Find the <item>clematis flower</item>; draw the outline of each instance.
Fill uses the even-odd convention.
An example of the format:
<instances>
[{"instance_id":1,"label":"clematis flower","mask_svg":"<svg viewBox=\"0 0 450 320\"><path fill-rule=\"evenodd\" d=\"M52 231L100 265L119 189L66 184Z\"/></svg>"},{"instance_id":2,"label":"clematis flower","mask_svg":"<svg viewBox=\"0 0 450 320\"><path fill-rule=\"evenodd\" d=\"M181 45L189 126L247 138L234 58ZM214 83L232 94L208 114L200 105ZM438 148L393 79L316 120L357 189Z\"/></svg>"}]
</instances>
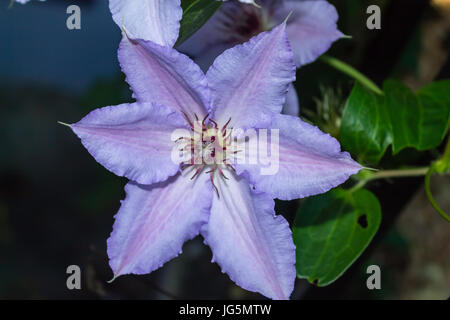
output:
<instances>
[{"instance_id":1,"label":"clematis flower","mask_svg":"<svg viewBox=\"0 0 450 320\"><path fill-rule=\"evenodd\" d=\"M288 222L274 212L274 198L288 200L322 193L342 183L361 168L347 153L341 152L339 144L335 139L296 117L280 114L289 84L295 79L295 67L292 51L287 39L285 23L268 32L264 32L245 43L231 48L219 56L205 75L191 59L174 49L148 41L123 37L118 54L121 67L133 91L136 102L94 110L80 121L70 126L93 157L109 171L132 180L125 187L126 195L116 216L113 231L107 242L109 261L115 277L127 274L143 274L150 273L181 253L183 243L201 234L213 253L213 258L235 283L245 289L260 293L272 299L288 299L293 289L296 276L295 265L295 248ZM260 175L261 164L247 164L207 161L205 156L181 164L173 160L173 150L178 150L180 141L187 141L193 155L206 154L209 159L226 159L228 151L224 142L226 128L261 129L279 130L279 171L273 175ZM189 132L194 131L198 135L176 138L173 133L180 129Z\"/></svg>"},{"instance_id":2,"label":"clematis flower","mask_svg":"<svg viewBox=\"0 0 450 320\"><path fill-rule=\"evenodd\" d=\"M283 21L290 14L286 29L294 54L294 60L298 68L312 62L329 49L332 43L344 35L337 28L338 14L334 7L326 1L322 0L259 0L260 7L232 1L225 3L202 28L178 48L183 52L193 56L203 70L207 70L217 56L225 50L239 44L247 41L252 37L264 31L269 30ZM288 100L283 113L297 116L299 111L298 98L294 87L290 86L288 94Z\"/></svg>"},{"instance_id":3,"label":"clematis flower","mask_svg":"<svg viewBox=\"0 0 450 320\"><path fill-rule=\"evenodd\" d=\"M248 4L229 1L222 6L204 26L181 46L182 50L200 59L201 65L208 67L221 52L236 45L247 41L254 36L260 33L271 29L285 20L289 16L286 31L294 53L294 60L298 68L312 62L329 49L332 43L341 38L343 34L337 29L338 14L334 6L323 0L259 0L260 8Z\"/></svg>"},{"instance_id":4,"label":"clematis flower","mask_svg":"<svg viewBox=\"0 0 450 320\"><path fill-rule=\"evenodd\" d=\"M158 44L172 47L175 43L179 35L180 23L182 16L181 0L109 0L109 6L114 20L120 28L124 27L135 37L140 39L153 41ZM239 0L243 3L252 4L256 5L254 0ZM15 0L21 2L30 0Z\"/></svg>"}]
</instances>

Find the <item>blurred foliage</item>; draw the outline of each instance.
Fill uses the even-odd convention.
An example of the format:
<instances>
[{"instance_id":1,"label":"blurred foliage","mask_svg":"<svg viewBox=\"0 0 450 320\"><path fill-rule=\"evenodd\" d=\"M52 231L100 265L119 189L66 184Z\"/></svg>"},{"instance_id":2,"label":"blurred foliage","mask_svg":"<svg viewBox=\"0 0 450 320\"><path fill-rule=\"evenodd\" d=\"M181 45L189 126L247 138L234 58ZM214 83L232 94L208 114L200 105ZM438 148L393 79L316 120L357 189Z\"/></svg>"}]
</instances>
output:
<instances>
[{"instance_id":1,"label":"blurred foliage","mask_svg":"<svg viewBox=\"0 0 450 320\"><path fill-rule=\"evenodd\" d=\"M337 139L339 136L341 124L341 120L345 105L345 99L343 95L342 90L340 87L335 88L320 86L321 94L321 98L314 97L314 101L317 107L313 110L304 108L301 111L311 123L319 127L323 131L328 133Z\"/></svg>"}]
</instances>

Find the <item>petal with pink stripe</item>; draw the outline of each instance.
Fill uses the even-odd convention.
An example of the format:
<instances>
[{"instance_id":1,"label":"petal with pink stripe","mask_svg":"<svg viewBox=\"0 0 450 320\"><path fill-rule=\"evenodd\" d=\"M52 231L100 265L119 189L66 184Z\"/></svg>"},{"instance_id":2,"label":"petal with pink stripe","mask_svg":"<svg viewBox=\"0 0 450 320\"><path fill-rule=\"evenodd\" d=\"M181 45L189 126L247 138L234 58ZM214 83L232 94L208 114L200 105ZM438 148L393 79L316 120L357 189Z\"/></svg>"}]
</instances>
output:
<instances>
[{"instance_id":1,"label":"petal with pink stripe","mask_svg":"<svg viewBox=\"0 0 450 320\"><path fill-rule=\"evenodd\" d=\"M167 106L173 109L185 113L193 120L195 114L201 118L205 116L210 106L210 93L206 77L199 67L188 57L169 47L161 46L150 41L136 40L130 39L125 34L119 47L118 56L122 70L126 75L126 80L130 85L135 97L138 102L156 102Z\"/></svg>"},{"instance_id":2,"label":"petal with pink stripe","mask_svg":"<svg viewBox=\"0 0 450 320\"><path fill-rule=\"evenodd\" d=\"M179 169L178 163L171 161L171 154L175 144L172 140L172 133L175 129L186 127L186 122L180 114L162 105L147 103L135 103L106 107L94 110L77 123L70 126L92 156L106 168L117 175L145 184L149 184L166 180L170 176L176 174Z\"/></svg>"},{"instance_id":3,"label":"petal with pink stripe","mask_svg":"<svg viewBox=\"0 0 450 320\"><path fill-rule=\"evenodd\" d=\"M237 164L236 169L238 173L248 177L256 191L269 193L274 199L289 200L306 197L317 194L323 193L343 183L352 175L357 173L362 167L356 162L351 157L347 152L341 152L339 141L327 134L323 133L316 127L304 122L297 117L285 115L277 115L274 119L271 129L279 130L278 148L272 147L271 139L267 145L267 150L252 151L258 154L258 165L247 164ZM278 150L278 156L272 156L272 149L276 154ZM272 136L271 130L267 136ZM254 143L247 146L257 145Z\"/></svg>"},{"instance_id":4,"label":"petal with pink stripe","mask_svg":"<svg viewBox=\"0 0 450 320\"><path fill-rule=\"evenodd\" d=\"M192 180L186 175L177 175L164 182L150 186L139 185L131 182L125 187L126 197L123 201L119 211L115 217L113 231L107 242L110 265L114 273L114 277L126 274L147 274L159 268L166 262L177 256L181 253L184 242L198 235L202 225L207 222L210 210L212 198L212 188L208 180L208 176L204 174Z\"/></svg>"},{"instance_id":5,"label":"petal with pink stripe","mask_svg":"<svg viewBox=\"0 0 450 320\"><path fill-rule=\"evenodd\" d=\"M203 228L201 232L213 253L213 260L221 266L223 272L228 274L235 283L246 290L257 292L273 299L288 299L293 289L296 276L295 265L295 248L288 222L281 216L275 216L273 199L268 194L256 194L251 191L248 182L228 172L228 181L216 175L215 183L219 191L220 199L215 193L213 201L209 221Z\"/></svg>"}]
</instances>

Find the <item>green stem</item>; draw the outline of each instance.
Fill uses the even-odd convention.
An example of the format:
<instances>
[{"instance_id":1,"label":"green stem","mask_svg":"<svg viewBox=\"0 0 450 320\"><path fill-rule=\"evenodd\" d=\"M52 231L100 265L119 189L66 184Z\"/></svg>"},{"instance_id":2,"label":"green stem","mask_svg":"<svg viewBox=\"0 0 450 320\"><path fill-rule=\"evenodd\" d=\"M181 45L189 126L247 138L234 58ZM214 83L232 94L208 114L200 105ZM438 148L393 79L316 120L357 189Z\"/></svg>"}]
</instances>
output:
<instances>
[{"instance_id":1,"label":"green stem","mask_svg":"<svg viewBox=\"0 0 450 320\"><path fill-rule=\"evenodd\" d=\"M425 190L429 201L433 207L441 216L443 218L448 222L450 222L450 218L439 206L435 200L432 194L430 186L430 182L432 174L435 173L435 168L432 166L428 171L426 174L425 179Z\"/></svg>"},{"instance_id":2,"label":"green stem","mask_svg":"<svg viewBox=\"0 0 450 320\"><path fill-rule=\"evenodd\" d=\"M441 174L450 173L450 138L449 136L446 146L443 157L435 162L429 167L424 167L408 169L392 170L383 170L373 173L367 170L360 173L359 180L357 184L350 189L350 192L353 192L364 187L369 182L373 180L393 178L412 177L425 176L425 191L429 201L433 207L440 215L444 219L448 222L450 222L450 216L443 210L439 206L433 196L430 187L431 177L434 173Z\"/></svg>"},{"instance_id":3,"label":"green stem","mask_svg":"<svg viewBox=\"0 0 450 320\"><path fill-rule=\"evenodd\" d=\"M367 178L367 182L368 181L379 179L396 178L408 177L412 177L425 176L429 169L429 167L422 167L418 168L409 169L391 170L382 170L375 173L371 176Z\"/></svg>"},{"instance_id":4,"label":"green stem","mask_svg":"<svg viewBox=\"0 0 450 320\"><path fill-rule=\"evenodd\" d=\"M369 89L376 93L376 94L383 95L383 91L371 80L354 68L346 63L333 57L326 55L322 55L320 58L322 61L328 64L338 70L344 73L358 81Z\"/></svg>"},{"instance_id":5,"label":"green stem","mask_svg":"<svg viewBox=\"0 0 450 320\"><path fill-rule=\"evenodd\" d=\"M447 164L449 164L450 162L450 135L449 135L446 147L444 153L443 158L442 156L442 161L446 163Z\"/></svg>"},{"instance_id":6,"label":"green stem","mask_svg":"<svg viewBox=\"0 0 450 320\"><path fill-rule=\"evenodd\" d=\"M431 177L433 173L438 173L438 163L440 162L435 162L432 166L428 167L423 167L410 169L390 170L382 170L372 174L367 175L360 180L355 186L350 189L350 192L353 192L364 187L368 182L379 179L397 178L410 177L414 177L425 176L425 188L426 194L431 204L436 211L448 222L450 222L450 216L445 213L445 211L441 209L435 200L431 192L430 183ZM443 159L450 159L445 157L450 157L450 140L449 140Z\"/></svg>"},{"instance_id":7,"label":"green stem","mask_svg":"<svg viewBox=\"0 0 450 320\"><path fill-rule=\"evenodd\" d=\"M360 178L360 181L350 190L355 191L365 186L369 182L374 180L383 179L395 178L414 177L425 176L429 169L429 167L422 167L418 168L409 169L387 170L381 170L374 173L369 174L364 177Z\"/></svg>"},{"instance_id":8,"label":"green stem","mask_svg":"<svg viewBox=\"0 0 450 320\"><path fill-rule=\"evenodd\" d=\"M357 184L350 189L351 192L355 191L362 188L369 182L375 180L382 179L397 178L414 177L425 176L430 167L420 167L418 168L407 169L387 170L382 170L372 173L372 171L366 169L364 171L368 173L362 177L355 176L359 179Z\"/></svg>"}]
</instances>

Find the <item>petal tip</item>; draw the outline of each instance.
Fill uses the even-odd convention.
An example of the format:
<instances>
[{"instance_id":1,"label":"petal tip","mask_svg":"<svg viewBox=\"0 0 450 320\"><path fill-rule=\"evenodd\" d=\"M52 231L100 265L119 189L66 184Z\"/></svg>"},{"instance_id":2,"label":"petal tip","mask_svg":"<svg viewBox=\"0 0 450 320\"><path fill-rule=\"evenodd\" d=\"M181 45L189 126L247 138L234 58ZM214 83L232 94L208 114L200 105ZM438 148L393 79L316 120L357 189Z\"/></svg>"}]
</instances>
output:
<instances>
[{"instance_id":1,"label":"petal tip","mask_svg":"<svg viewBox=\"0 0 450 320\"><path fill-rule=\"evenodd\" d=\"M73 127L71 126L73 125L69 124L59 121L57 121L58 124L69 127L69 128Z\"/></svg>"}]
</instances>

